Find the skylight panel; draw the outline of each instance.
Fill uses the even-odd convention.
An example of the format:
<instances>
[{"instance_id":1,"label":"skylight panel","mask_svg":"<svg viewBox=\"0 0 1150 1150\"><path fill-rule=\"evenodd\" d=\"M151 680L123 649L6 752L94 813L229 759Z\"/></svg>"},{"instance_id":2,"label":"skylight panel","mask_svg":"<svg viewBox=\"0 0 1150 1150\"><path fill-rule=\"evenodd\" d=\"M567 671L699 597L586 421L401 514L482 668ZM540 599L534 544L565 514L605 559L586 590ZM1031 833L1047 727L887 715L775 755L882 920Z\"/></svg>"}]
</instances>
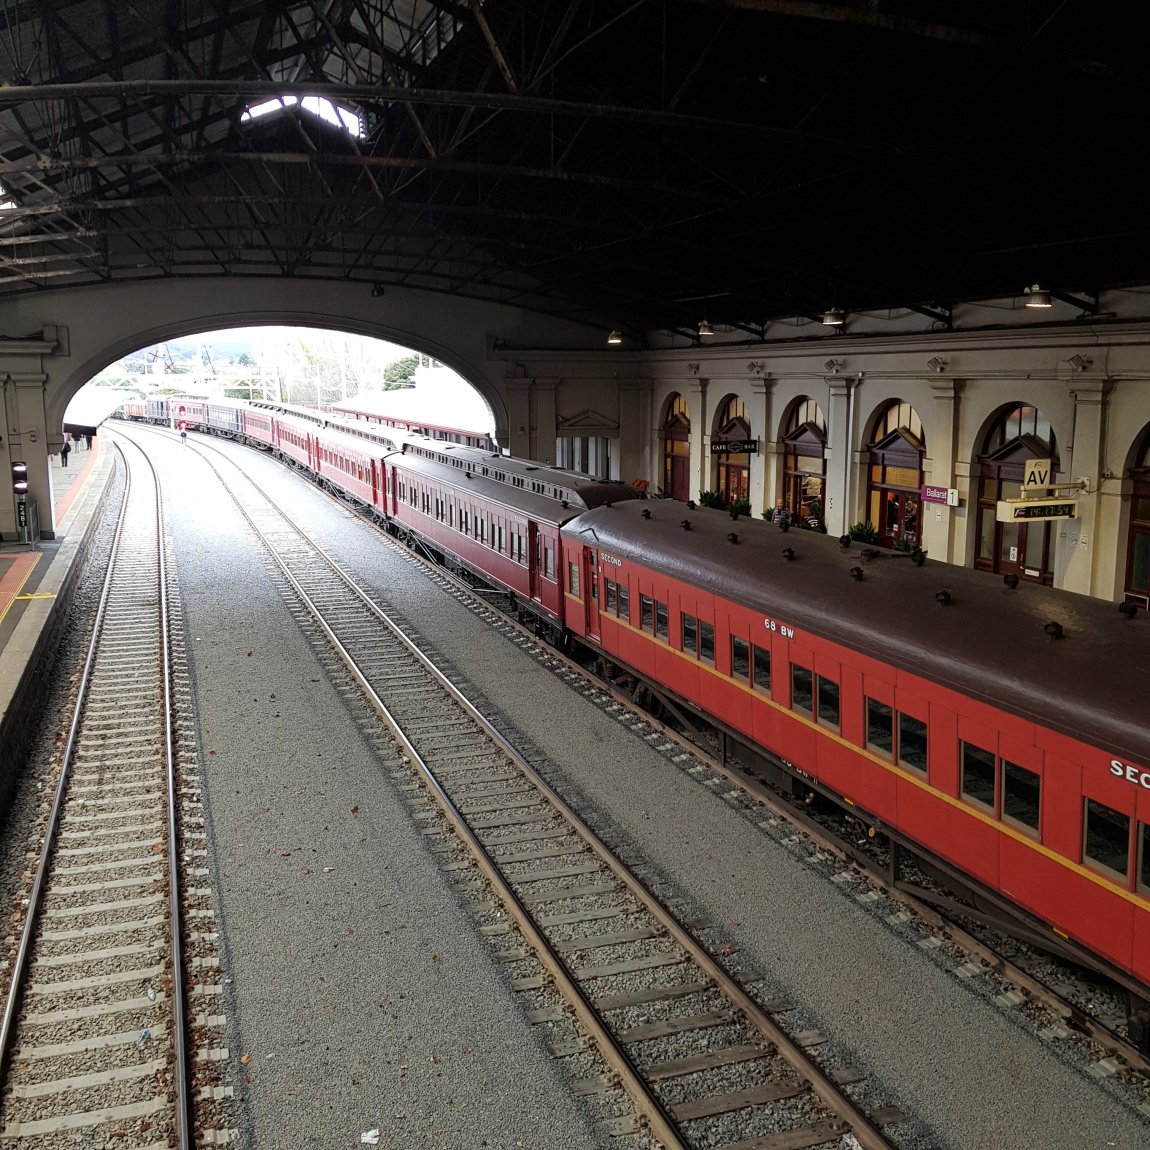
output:
<instances>
[{"instance_id":1,"label":"skylight panel","mask_svg":"<svg viewBox=\"0 0 1150 1150\"><path fill-rule=\"evenodd\" d=\"M241 122L246 122L298 105L305 111L346 132L354 138L362 138L363 134L361 118L348 108L334 104L326 98L314 96L306 96L301 99L293 95L286 95L248 106L241 116Z\"/></svg>"}]
</instances>

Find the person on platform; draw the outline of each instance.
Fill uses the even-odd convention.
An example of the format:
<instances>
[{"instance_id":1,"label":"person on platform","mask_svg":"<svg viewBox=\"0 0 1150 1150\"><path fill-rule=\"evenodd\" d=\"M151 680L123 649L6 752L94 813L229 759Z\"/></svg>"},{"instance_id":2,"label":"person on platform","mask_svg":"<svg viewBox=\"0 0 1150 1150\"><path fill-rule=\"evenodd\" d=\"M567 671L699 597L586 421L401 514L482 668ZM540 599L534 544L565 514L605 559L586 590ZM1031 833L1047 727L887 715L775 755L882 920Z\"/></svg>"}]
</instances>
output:
<instances>
[{"instance_id":1,"label":"person on platform","mask_svg":"<svg viewBox=\"0 0 1150 1150\"><path fill-rule=\"evenodd\" d=\"M68 466L68 459L71 449L69 441L66 437L60 449L61 466L65 468Z\"/></svg>"}]
</instances>

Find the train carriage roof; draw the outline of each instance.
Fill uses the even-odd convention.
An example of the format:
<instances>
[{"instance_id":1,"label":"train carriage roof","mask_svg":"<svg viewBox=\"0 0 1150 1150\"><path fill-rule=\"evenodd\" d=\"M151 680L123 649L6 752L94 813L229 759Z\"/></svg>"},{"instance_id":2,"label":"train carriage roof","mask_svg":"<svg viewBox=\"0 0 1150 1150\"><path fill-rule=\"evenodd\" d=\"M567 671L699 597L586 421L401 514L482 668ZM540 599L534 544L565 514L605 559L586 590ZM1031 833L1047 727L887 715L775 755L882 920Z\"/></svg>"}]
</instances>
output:
<instances>
[{"instance_id":1,"label":"train carriage roof","mask_svg":"<svg viewBox=\"0 0 1150 1150\"><path fill-rule=\"evenodd\" d=\"M520 494L542 495L557 501L566 501L569 506L578 511L614 502L644 499L644 495L632 487L619 481L598 480L581 473L540 463L409 433L402 433L397 437L402 444L405 455L439 460L453 470L470 470L473 475L492 478ZM504 493L504 501L519 497ZM570 516L562 515L557 521L564 521Z\"/></svg>"},{"instance_id":2,"label":"train carriage roof","mask_svg":"<svg viewBox=\"0 0 1150 1150\"><path fill-rule=\"evenodd\" d=\"M404 452L401 458L398 454L390 460L406 471L499 505L510 513L545 524L556 527L584 511L584 507L564 506L562 502L551 497L513 486L492 477L486 477L480 472L458 468L434 458Z\"/></svg>"},{"instance_id":3,"label":"train carriage roof","mask_svg":"<svg viewBox=\"0 0 1150 1150\"><path fill-rule=\"evenodd\" d=\"M1150 619L1144 611L1127 620L1113 605L1087 596L1026 584L1010 590L996 577L932 560L915 567L908 554L852 543L846 549L833 537L794 528L786 534L773 525L667 500L590 510L564 526L564 534L741 604L770 617L1066 734L1150 767L1150 730L1147 721L1146 683L1150 680ZM1044 629L1050 622L1062 626L1062 638L1051 640ZM946 607L935 598L943 591L950 597ZM862 580L852 579L851 568L861 568ZM782 555L787 547L796 553L792 562Z\"/></svg>"}]
</instances>

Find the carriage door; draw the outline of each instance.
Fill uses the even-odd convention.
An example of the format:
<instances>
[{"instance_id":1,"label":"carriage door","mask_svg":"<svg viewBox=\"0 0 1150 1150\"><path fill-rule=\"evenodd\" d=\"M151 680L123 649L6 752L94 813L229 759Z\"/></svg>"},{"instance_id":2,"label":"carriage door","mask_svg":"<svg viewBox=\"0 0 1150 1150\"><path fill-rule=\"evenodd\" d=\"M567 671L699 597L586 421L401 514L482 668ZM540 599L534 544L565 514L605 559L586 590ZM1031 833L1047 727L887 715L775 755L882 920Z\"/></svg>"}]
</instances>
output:
<instances>
[{"instance_id":1,"label":"carriage door","mask_svg":"<svg viewBox=\"0 0 1150 1150\"><path fill-rule=\"evenodd\" d=\"M586 637L599 641L600 637L599 609L598 554L594 548L583 547L583 566L584 592L583 598L586 612Z\"/></svg>"},{"instance_id":2,"label":"carriage door","mask_svg":"<svg viewBox=\"0 0 1150 1150\"><path fill-rule=\"evenodd\" d=\"M541 566L541 546L536 523L530 521L527 526L527 549L526 556L528 572L529 596L532 601L540 601L539 571Z\"/></svg>"}]
</instances>

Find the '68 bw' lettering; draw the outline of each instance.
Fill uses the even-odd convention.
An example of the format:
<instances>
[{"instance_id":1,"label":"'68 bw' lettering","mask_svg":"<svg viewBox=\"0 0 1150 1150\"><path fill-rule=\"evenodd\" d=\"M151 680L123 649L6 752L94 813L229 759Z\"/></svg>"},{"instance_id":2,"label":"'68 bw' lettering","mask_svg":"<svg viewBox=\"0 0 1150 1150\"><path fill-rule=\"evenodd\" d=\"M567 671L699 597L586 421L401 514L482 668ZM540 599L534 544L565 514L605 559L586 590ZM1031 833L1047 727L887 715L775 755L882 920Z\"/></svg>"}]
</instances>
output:
<instances>
[{"instance_id":1,"label":"'68 bw' lettering","mask_svg":"<svg viewBox=\"0 0 1150 1150\"><path fill-rule=\"evenodd\" d=\"M1150 790L1150 773L1116 759L1111 759L1110 764L1110 773L1116 777L1122 778L1134 784Z\"/></svg>"}]
</instances>

